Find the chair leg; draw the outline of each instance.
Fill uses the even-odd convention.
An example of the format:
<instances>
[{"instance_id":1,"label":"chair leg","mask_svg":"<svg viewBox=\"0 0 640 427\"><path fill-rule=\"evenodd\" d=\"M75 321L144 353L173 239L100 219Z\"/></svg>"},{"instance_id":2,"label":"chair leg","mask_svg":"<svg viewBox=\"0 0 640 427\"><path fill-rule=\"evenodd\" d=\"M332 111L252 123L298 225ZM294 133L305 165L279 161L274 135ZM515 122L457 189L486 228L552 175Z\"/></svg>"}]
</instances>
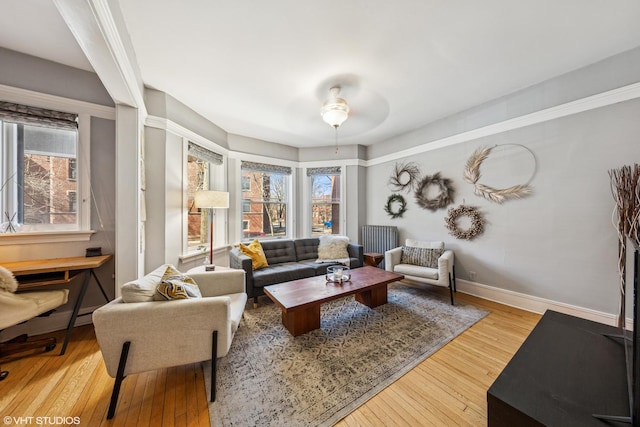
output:
<instances>
[{"instance_id":1,"label":"chair leg","mask_svg":"<svg viewBox=\"0 0 640 427\"><path fill-rule=\"evenodd\" d=\"M452 266L453 282L453 288L454 292L457 292L456 279L455 270L455 266Z\"/></svg>"},{"instance_id":2,"label":"chair leg","mask_svg":"<svg viewBox=\"0 0 640 427\"><path fill-rule=\"evenodd\" d=\"M451 305L454 305L454 299L453 297L454 287L451 273L449 273L449 287L450 293Z\"/></svg>"},{"instance_id":3,"label":"chair leg","mask_svg":"<svg viewBox=\"0 0 640 427\"><path fill-rule=\"evenodd\" d=\"M212 360L211 373L211 390L210 394L211 396L210 401L215 403L216 395L216 383L217 361L217 339L218 331L213 331L212 336L212 357L211 362Z\"/></svg>"},{"instance_id":4,"label":"chair leg","mask_svg":"<svg viewBox=\"0 0 640 427\"><path fill-rule=\"evenodd\" d=\"M123 344L116 377L107 416L107 419L112 419L115 414L115 411L122 382L125 378L124 373L129 350L131 342L129 340Z\"/></svg>"},{"instance_id":5,"label":"chair leg","mask_svg":"<svg viewBox=\"0 0 640 427\"><path fill-rule=\"evenodd\" d=\"M253 299L253 308L256 309L258 308L258 296L254 296Z\"/></svg>"}]
</instances>

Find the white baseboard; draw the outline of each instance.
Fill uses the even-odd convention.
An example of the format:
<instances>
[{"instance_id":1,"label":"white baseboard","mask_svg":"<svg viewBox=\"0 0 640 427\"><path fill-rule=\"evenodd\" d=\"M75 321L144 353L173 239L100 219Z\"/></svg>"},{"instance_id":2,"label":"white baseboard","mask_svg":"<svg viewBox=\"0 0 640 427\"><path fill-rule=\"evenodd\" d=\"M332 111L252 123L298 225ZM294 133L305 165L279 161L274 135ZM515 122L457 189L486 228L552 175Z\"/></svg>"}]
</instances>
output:
<instances>
[{"instance_id":1,"label":"white baseboard","mask_svg":"<svg viewBox=\"0 0 640 427\"><path fill-rule=\"evenodd\" d=\"M1 340L5 341L22 334L26 334L31 336L43 334L66 329L71 317L72 311L57 312L57 311L46 317L37 317L26 322L6 329L2 331ZM92 315L79 316L85 313L91 313L100 306L86 307L80 310L79 315L76 319L75 326L87 325L92 323Z\"/></svg>"},{"instance_id":2,"label":"white baseboard","mask_svg":"<svg viewBox=\"0 0 640 427\"><path fill-rule=\"evenodd\" d=\"M617 315L603 312L559 302L499 288L461 279L456 279L457 291L513 307L540 314L544 313L547 309L613 326L617 325ZM633 329L632 319L627 319L626 323L627 329Z\"/></svg>"}]
</instances>

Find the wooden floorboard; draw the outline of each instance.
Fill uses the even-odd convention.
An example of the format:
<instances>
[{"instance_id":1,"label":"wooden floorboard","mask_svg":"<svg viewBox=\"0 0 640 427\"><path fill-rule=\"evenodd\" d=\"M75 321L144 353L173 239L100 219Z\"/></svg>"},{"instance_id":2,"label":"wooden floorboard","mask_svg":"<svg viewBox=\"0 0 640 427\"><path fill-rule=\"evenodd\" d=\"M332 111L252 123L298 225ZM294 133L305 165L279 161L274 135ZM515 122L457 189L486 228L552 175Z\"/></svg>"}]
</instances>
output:
<instances>
[{"instance_id":1,"label":"wooden floorboard","mask_svg":"<svg viewBox=\"0 0 640 427\"><path fill-rule=\"evenodd\" d=\"M192 364L129 376L124 380L115 419L105 420L114 381L107 373L99 351L93 328L89 325L75 328L65 356L58 356L59 347L48 353L36 353L17 359L0 361L2 368L11 372L5 381L0 382L0 415L12 417L78 417L81 426L209 426L208 401L201 364ZM497 303L458 293L456 299L490 311L489 315L480 321L338 423L338 427L399 426L486 425L486 391L542 316ZM64 330L42 336L55 336L60 343L64 338Z\"/></svg>"}]
</instances>

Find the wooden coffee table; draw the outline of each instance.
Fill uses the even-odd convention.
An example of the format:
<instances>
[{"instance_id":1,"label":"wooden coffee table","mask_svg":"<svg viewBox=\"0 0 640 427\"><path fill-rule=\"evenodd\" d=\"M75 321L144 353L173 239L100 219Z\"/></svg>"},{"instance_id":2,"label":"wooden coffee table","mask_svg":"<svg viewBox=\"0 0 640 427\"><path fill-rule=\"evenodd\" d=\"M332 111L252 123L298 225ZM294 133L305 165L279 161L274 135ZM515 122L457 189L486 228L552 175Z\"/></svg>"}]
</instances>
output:
<instances>
[{"instance_id":1,"label":"wooden coffee table","mask_svg":"<svg viewBox=\"0 0 640 427\"><path fill-rule=\"evenodd\" d=\"M281 308L283 324L293 336L298 336L313 330L320 328L320 307L322 303L355 294L355 300L371 308L387 303L387 284L402 280L404 276L396 273L390 272L371 266L351 269L351 280L342 284L327 282L324 275L291 281L264 287L265 294L277 305Z\"/></svg>"}]
</instances>

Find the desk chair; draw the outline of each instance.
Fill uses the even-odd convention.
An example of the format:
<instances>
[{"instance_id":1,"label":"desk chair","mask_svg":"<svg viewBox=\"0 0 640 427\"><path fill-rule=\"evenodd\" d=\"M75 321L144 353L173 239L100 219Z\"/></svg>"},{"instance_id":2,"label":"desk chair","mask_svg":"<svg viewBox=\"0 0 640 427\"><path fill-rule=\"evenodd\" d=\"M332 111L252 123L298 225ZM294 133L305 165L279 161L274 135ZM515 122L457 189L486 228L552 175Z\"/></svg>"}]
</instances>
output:
<instances>
[{"instance_id":1,"label":"desk chair","mask_svg":"<svg viewBox=\"0 0 640 427\"><path fill-rule=\"evenodd\" d=\"M56 308L66 303L68 299L68 289L47 291L16 293L18 283L10 271L0 266L0 331L27 321L38 316L49 315ZM56 338L46 338L31 340L24 334L8 341L0 343L0 358L30 350L41 348L45 351L49 351L56 347ZM0 380L5 379L9 372L0 370Z\"/></svg>"}]
</instances>

